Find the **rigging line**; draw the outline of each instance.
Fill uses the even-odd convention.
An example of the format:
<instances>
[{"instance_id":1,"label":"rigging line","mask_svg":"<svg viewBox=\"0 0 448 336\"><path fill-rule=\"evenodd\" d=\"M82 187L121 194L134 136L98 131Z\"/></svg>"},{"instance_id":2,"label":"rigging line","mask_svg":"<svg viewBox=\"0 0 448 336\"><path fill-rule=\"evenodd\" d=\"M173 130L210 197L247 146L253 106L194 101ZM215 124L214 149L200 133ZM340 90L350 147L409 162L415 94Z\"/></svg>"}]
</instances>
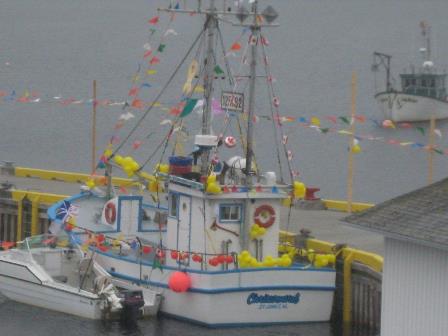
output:
<instances>
[{"instance_id":1,"label":"rigging line","mask_svg":"<svg viewBox=\"0 0 448 336\"><path fill-rule=\"evenodd\" d=\"M222 43L222 47L224 55L224 59L226 64L226 67L228 67L228 73L231 77L232 76L233 87L233 91L234 93L237 89L240 83L238 83L242 80L240 78L240 81L236 80L234 80L234 76L231 71L230 69L230 65L225 54L225 50L224 48L222 34L220 30L219 29L219 33ZM240 73L243 65L245 65L243 61L247 55L248 49L249 44L247 42L244 50L241 56L239 64L239 67L236 73ZM227 121L222 129L221 133L224 133L227 129L231 121L229 113L230 112L226 109L226 113ZM240 138L242 142L244 141L241 129L241 124L240 126L239 121L238 119L238 124L239 128ZM244 34L244 32L243 31L238 38L238 42L240 40ZM245 151L244 147L244 143L242 148L244 152Z\"/></svg>"},{"instance_id":2,"label":"rigging line","mask_svg":"<svg viewBox=\"0 0 448 336\"><path fill-rule=\"evenodd\" d=\"M140 169L144 169L143 168L155 155L163 144L164 144L163 150L160 158L158 162L160 164L162 161L168 145L169 140L174 130L174 127L181 118L179 113L179 117L178 115L173 122L171 127L169 131L160 144L156 149L148 158L141 167ZM199 83L199 80L198 80L188 96L184 98L190 99ZM198 75L198 78L200 78L204 69L203 67ZM195 56L197 56L199 52L197 52ZM199 49L201 46L200 44Z\"/></svg>"},{"instance_id":3,"label":"rigging line","mask_svg":"<svg viewBox=\"0 0 448 336\"><path fill-rule=\"evenodd\" d=\"M280 179L281 183L284 183L283 172L283 168L281 162L279 146L278 142L279 138L278 137L277 124L275 120L274 114L274 110L272 104L272 103L269 104L269 105L272 118L273 127L275 143L275 147L277 156L277 159L280 171ZM269 89L269 85L267 85L267 89L268 95L270 102L272 102L273 98ZM265 62L265 68L264 66L266 77L268 77L268 72L267 67Z\"/></svg>"},{"instance_id":4,"label":"rigging line","mask_svg":"<svg viewBox=\"0 0 448 336\"><path fill-rule=\"evenodd\" d=\"M169 85L193 49L194 47L206 30L208 19L207 19L206 23L184 56L181 61L176 67L174 71L170 77L167 82L153 101L153 103L151 104L140 118L136 124L125 138L116 149L115 149L110 158L114 156L123 146L129 139L134 132L136 131L140 124L145 118L155 105L155 102L157 102Z\"/></svg>"},{"instance_id":5,"label":"rigging line","mask_svg":"<svg viewBox=\"0 0 448 336\"><path fill-rule=\"evenodd\" d=\"M221 30L219 26L217 28L219 40L221 43L221 47L223 55L225 66L228 74L229 84L233 86L234 84L233 74L232 74L229 62L225 56L225 47L223 38Z\"/></svg>"},{"instance_id":6,"label":"rigging line","mask_svg":"<svg viewBox=\"0 0 448 336\"><path fill-rule=\"evenodd\" d=\"M138 68L133 77L132 76L131 84L129 90L136 84L137 80L134 79L140 74L141 70L141 63L138 63ZM147 41L148 45L151 41L152 35L153 37L156 31L151 29L149 37L148 36ZM123 111L126 111L126 108L129 107L128 100L129 96L128 95L125 99L125 103L122 108ZM170 17L170 19L167 25L165 30L162 31L166 32L167 31L170 26L171 26L174 19L174 17ZM165 39L164 33L161 38L159 40L159 45L163 43ZM142 62L144 61L144 57L142 57ZM138 93L137 92L136 98L138 97Z\"/></svg>"},{"instance_id":7,"label":"rigging line","mask_svg":"<svg viewBox=\"0 0 448 336\"><path fill-rule=\"evenodd\" d=\"M172 132L174 131L174 125L181 119L180 115L173 120L171 128L154 151L150 154L148 158L143 164L140 169L140 170L144 168L157 153L161 147L165 142L168 142ZM197 58L204 41L204 36L203 36L198 47L198 50L196 51L195 58ZM198 80L192 89L190 93L186 98L191 98L197 86L198 86L199 80ZM202 68L199 74L198 73L198 77L199 79L202 74L203 70ZM158 162L160 164L163 159L163 154L162 152L162 156Z\"/></svg>"},{"instance_id":8,"label":"rigging line","mask_svg":"<svg viewBox=\"0 0 448 336\"><path fill-rule=\"evenodd\" d=\"M288 153L285 142L284 144L283 142L283 147L285 156L287 160L289 172L290 174L291 182L292 184L294 180L292 164L290 160L288 158ZM268 62L265 62L266 69L268 72L268 78L271 78L271 81L268 80L269 86L271 88L271 92L272 96L275 96L275 94L272 81L272 75ZM276 114L278 121L279 128L281 132L282 137L283 139L284 134L282 125L280 119L280 114L278 108L275 108ZM267 60L265 47L263 43L262 45L262 51L264 59Z\"/></svg>"}]
</instances>

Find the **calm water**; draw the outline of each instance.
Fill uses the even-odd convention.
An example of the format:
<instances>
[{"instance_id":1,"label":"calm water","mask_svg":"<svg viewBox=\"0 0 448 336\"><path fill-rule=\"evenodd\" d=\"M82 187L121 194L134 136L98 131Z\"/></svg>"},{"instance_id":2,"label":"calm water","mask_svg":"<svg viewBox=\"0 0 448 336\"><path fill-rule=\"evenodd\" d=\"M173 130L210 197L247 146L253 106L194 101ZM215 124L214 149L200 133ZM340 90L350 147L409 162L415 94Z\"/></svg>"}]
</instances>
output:
<instances>
[{"instance_id":1,"label":"calm water","mask_svg":"<svg viewBox=\"0 0 448 336\"><path fill-rule=\"evenodd\" d=\"M268 49L283 114L305 118L347 115L350 110L350 83L352 70L358 73L358 113L374 119L381 118L373 98L375 87L374 75L370 71L373 51L380 51L393 55L394 76L410 63L420 63L417 51L421 45L418 24L421 19L432 24L434 61L443 69L446 65L448 30L448 2L444 0L339 0L283 0L274 2L282 26L265 32L271 44ZM143 53L142 45L147 41L149 27L146 21L155 15L155 8L164 1L78 0L62 0L20 1L0 0L0 90L16 90L18 95L26 90L37 91L45 102L56 96L78 99L90 98L93 78L98 81L98 98L123 100L127 94L132 76ZM10 160L24 166L88 172L90 165L90 107L83 105L64 105L46 102L26 104L0 102L0 160ZM356 156L354 198L361 201L378 202L425 185L427 170L427 154L421 150L370 141L362 141L363 154ZM1 335L21 335L26 330L33 330L35 335L43 335L57 330L69 335L108 334L183 335L208 333L208 330L165 319L141 323L136 331L124 331L117 324L106 328L100 324L52 313L41 314L37 309L15 304L0 305ZM287 129L295 156L295 162L306 184L321 187L321 197L342 199L345 195L346 183L347 138L334 134L323 135L313 130L290 124ZM168 39L159 72L147 97L153 98L172 68L162 66L176 64L200 28L198 21L188 16L176 18L173 28L180 34ZM216 331L217 334L306 335L334 335L329 324L271 328ZM428 142L416 129L384 130L369 121L358 127L359 133L403 141ZM264 169L274 169L272 154L273 148L268 124L260 123L256 125L257 139L257 158ZM166 117L166 112L156 110L139 135L152 134L148 144L133 154L141 162L163 136L158 122ZM98 108L98 140L100 149L108 142L113 125L122 111L116 107ZM447 156L437 156L434 169L435 180L446 176ZM440 122L437 126L444 136L438 141L442 148L448 147L448 122ZM231 28L223 28L226 35L226 45L230 45L240 32ZM187 125L192 133L198 117L192 116ZM165 102L176 101L177 89L172 97L165 97ZM256 99L257 110L263 110L263 101ZM377 84L382 83L383 77L378 75ZM262 0L260 8L264 8L267 2ZM182 76L175 84L183 84ZM417 125L427 129L427 123Z\"/></svg>"},{"instance_id":2,"label":"calm water","mask_svg":"<svg viewBox=\"0 0 448 336\"><path fill-rule=\"evenodd\" d=\"M296 325L253 328L238 328L210 329L163 317L154 318L149 320L138 321L135 327L126 327L117 322L104 323L100 321L92 321L60 313L45 310L9 301L3 301L0 296L0 330L2 335L21 336L30 331L37 336L53 334L61 334L69 336L85 336L90 335L113 336L117 335L136 336L168 336L172 335L193 336L198 336L214 334L216 336L243 336L247 335L272 336L280 335L285 336L376 336L370 332L357 331L343 333L342 328L333 327L329 323L311 324L300 324Z\"/></svg>"}]
</instances>

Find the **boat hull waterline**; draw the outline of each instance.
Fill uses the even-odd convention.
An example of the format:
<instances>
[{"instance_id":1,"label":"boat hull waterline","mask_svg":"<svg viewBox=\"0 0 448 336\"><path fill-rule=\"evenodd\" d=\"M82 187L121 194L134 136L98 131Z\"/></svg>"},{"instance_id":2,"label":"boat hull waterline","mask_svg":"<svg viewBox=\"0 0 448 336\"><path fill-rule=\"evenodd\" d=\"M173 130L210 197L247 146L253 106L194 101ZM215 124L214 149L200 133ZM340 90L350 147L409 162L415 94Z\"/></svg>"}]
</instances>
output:
<instances>
[{"instance_id":1,"label":"boat hull waterline","mask_svg":"<svg viewBox=\"0 0 448 336\"><path fill-rule=\"evenodd\" d=\"M392 93L380 93L375 96L377 101L384 116L384 118L395 122L405 122L426 121L433 117L436 119L443 119L448 118L448 102L437 99L415 95L406 94L398 92Z\"/></svg>"}]
</instances>

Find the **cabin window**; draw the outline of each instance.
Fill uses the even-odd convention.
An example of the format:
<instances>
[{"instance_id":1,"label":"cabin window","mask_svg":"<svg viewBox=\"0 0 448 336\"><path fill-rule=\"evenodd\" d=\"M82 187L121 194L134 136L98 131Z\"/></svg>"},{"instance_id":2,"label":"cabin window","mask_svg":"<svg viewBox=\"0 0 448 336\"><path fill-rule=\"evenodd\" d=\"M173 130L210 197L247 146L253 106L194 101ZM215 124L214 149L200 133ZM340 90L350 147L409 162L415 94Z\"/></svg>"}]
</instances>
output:
<instances>
[{"instance_id":1,"label":"cabin window","mask_svg":"<svg viewBox=\"0 0 448 336\"><path fill-rule=\"evenodd\" d=\"M411 84L414 86L416 86L416 79L415 78L411 80Z\"/></svg>"},{"instance_id":2,"label":"cabin window","mask_svg":"<svg viewBox=\"0 0 448 336\"><path fill-rule=\"evenodd\" d=\"M421 86L423 87L427 87L427 83L426 79L422 79L421 82Z\"/></svg>"},{"instance_id":3,"label":"cabin window","mask_svg":"<svg viewBox=\"0 0 448 336\"><path fill-rule=\"evenodd\" d=\"M430 81L429 79L429 86L433 88L435 87L435 79L431 79Z\"/></svg>"},{"instance_id":4,"label":"cabin window","mask_svg":"<svg viewBox=\"0 0 448 336\"><path fill-rule=\"evenodd\" d=\"M241 222L242 214L242 205L238 204L221 204L219 210L219 218L220 222L236 222L240 223Z\"/></svg>"},{"instance_id":5,"label":"cabin window","mask_svg":"<svg viewBox=\"0 0 448 336\"><path fill-rule=\"evenodd\" d=\"M169 199L169 215L173 217L177 217L178 211L178 195L176 194L170 194Z\"/></svg>"},{"instance_id":6,"label":"cabin window","mask_svg":"<svg viewBox=\"0 0 448 336\"><path fill-rule=\"evenodd\" d=\"M405 82L405 87L409 87L411 84L411 80L410 79L406 79Z\"/></svg>"}]
</instances>

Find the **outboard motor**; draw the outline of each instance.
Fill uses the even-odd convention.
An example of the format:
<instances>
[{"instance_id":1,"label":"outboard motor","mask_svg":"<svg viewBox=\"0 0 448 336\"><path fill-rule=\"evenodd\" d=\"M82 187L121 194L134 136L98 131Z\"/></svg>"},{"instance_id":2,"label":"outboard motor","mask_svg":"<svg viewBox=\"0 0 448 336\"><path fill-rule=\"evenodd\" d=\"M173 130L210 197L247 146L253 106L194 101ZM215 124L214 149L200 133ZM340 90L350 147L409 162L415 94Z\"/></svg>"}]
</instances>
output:
<instances>
[{"instance_id":1,"label":"outboard motor","mask_svg":"<svg viewBox=\"0 0 448 336\"><path fill-rule=\"evenodd\" d=\"M121 303L123 308L121 312L120 320L123 325L128 326L132 326L136 324L137 320L141 315L141 309L144 305L144 299L142 291L138 290L126 290L119 293L123 296Z\"/></svg>"}]
</instances>

